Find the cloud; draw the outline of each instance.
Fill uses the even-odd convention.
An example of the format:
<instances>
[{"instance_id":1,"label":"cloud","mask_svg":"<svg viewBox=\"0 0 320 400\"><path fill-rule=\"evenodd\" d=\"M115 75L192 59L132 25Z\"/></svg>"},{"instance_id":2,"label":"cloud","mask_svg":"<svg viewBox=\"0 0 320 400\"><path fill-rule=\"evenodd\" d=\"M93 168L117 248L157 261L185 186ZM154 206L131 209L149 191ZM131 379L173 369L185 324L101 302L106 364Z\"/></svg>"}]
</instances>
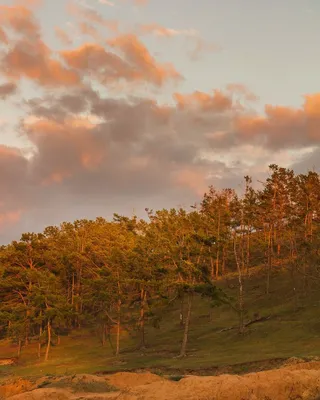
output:
<instances>
[{"instance_id":1,"label":"cloud","mask_svg":"<svg viewBox=\"0 0 320 400\"><path fill-rule=\"evenodd\" d=\"M107 0L98 0L99 2L99 3L113 7L115 6L114 2Z\"/></svg>"},{"instance_id":2,"label":"cloud","mask_svg":"<svg viewBox=\"0 0 320 400\"><path fill-rule=\"evenodd\" d=\"M6 126L7 122L7 120L3 118L0 118L0 128L2 128Z\"/></svg>"},{"instance_id":3,"label":"cloud","mask_svg":"<svg viewBox=\"0 0 320 400\"><path fill-rule=\"evenodd\" d=\"M24 129L29 139L36 148L35 154L31 161L30 167L37 182L47 185L58 185L61 191L75 192L85 197L87 192L94 198L108 195L135 196L149 196L160 195L163 190L173 194L184 190L192 196L199 193L205 186L205 175L214 168L221 171L221 167L226 168L222 162L201 160L201 151L207 147L207 139L204 134L206 127L202 120L194 118L203 112L207 114L206 106L187 113L181 107L160 105L155 100L139 98L118 99L102 96L88 88L88 95L83 97L78 90L72 94L59 96L55 99L29 102L31 117L25 122ZM230 103L220 105L216 99L217 103L212 106L208 116L212 125L216 124L221 116L231 108ZM93 123L78 114L95 116L97 122ZM224 97L217 92L211 96L217 99ZM86 105L78 100L87 98Z\"/></svg>"},{"instance_id":4,"label":"cloud","mask_svg":"<svg viewBox=\"0 0 320 400\"><path fill-rule=\"evenodd\" d=\"M149 0L120 0L123 2L130 3L134 5L134 6L138 6L138 7L142 6L146 6L149 2Z\"/></svg>"},{"instance_id":5,"label":"cloud","mask_svg":"<svg viewBox=\"0 0 320 400\"><path fill-rule=\"evenodd\" d=\"M29 190L27 170L28 170L28 163L19 150L11 147L0 145L0 186L1 190L0 213L0 228L4 225L8 225L12 222L17 222L21 213L29 199Z\"/></svg>"},{"instance_id":6,"label":"cloud","mask_svg":"<svg viewBox=\"0 0 320 400\"><path fill-rule=\"evenodd\" d=\"M72 91L69 93L65 93L62 88L62 94L57 93L55 96L48 95L44 97L34 98L27 101L24 104L30 111L32 121L39 119L52 120L52 121L61 122L65 120L69 117L74 117L78 115L83 115L87 114L90 108L89 105L97 96L96 92L89 87L83 86ZM30 121L30 115L27 120Z\"/></svg>"},{"instance_id":7,"label":"cloud","mask_svg":"<svg viewBox=\"0 0 320 400\"><path fill-rule=\"evenodd\" d=\"M93 43L86 43L75 49L61 52L61 55L65 62L72 68L85 75L89 74L93 77L100 80L101 82L105 82L115 80L122 78L128 80L143 79L140 73L139 76L130 65L115 54L107 51L103 46Z\"/></svg>"},{"instance_id":8,"label":"cloud","mask_svg":"<svg viewBox=\"0 0 320 400\"><path fill-rule=\"evenodd\" d=\"M311 170L316 171L319 175L320 173L320 146L319 146L312 148L312 150L301 156L291 164L291 166L297 174L298 173L302 173L304 174Z\"/></svg>"},{"instance_id":9,"label":"cloud","mask_svg":"<svg viewBox=\"0 0 320 400\"><path fill-rule=\"evenodd\" d=\"M239 116L235 122L235 142L248 142L261 144L271 149L293 148L294 149L320 145L319 125L320 121L320 94L306 95L303 106L298 109L282 106L265 105L265 115L261 116L257 115Z\"/></svg>"},{"instance_id":10,"label":"cloud","mask_svg":"<svg viewBox=\"0 0 320 400\"><path fill-rule=\"evenodd\" d=\"M93 43L87 43L82 45L76 49L65 51L60 53L67 65L82 74L89 74L102 83L116 81L123 79L129 82L148 82L161 87L166 81L179 79L181 77L171 64L167 65L158 64L155 59L151 56L146 47L133 35L120 36L108 41L108 43L113 49L118 50L119 55L113 52L107 51L103 46Z\"/></svg>"},{"instance_id":11,"label":"cloud","mask_svg":"<svg viewBox=\"0 0 320 400\"><path fill-rule=\"evenodd\" d=\"M33 14L31 10L23 6L18 5L9 7L11 6L0 5L0 22L2 27L8 27L16 33L20 35L29 37L31 39L38 37L40 28L39 25L35 19Z\"/></svg>"},{"instance_id":12,"label":"cloud","mask_svg":"<svg viewBox=\"0 0 320 400\"><path fill-rule=\"evenodd\" d=\"M197 108L203 111L212 112L222 112L232 108L233 104L232 99L220 91L219 90L215 90L212 95L203 92L197 91L190 94L184 95L179 93L175 93L174 96L178 108L182 110L193 108Z\"/></svg>"},{"instance_id":13,"label":"cloud","mask_svg":"<svg viewBox=\"0 0 320 400\"><path fill-rule=\"evenodd\" d=\"M43 5L43 0L13 0L13 3L17 5L22 5L29 8L36 7L41 7L39 6Z\"/></svg>"},{"instance_id":14,"label":"cloud","mask_svg":"<svg viewBox=\"0 0 320 400\"><path fill-rule=\"evenodd\" d=\"M153 34L157 36L164 37L184 36L189 37L197 37L199 34L199 32L193 29L184 29L178 30L180 29L167 28L155 23L151 24L143 24L138 26L138 33L141 34Z\"/></svg>"},{"instance_id":15,"label":"cloud","mask_svg":"<svg viewBox=\"0 0 320 400\"><path fill-rule=\"evenodd\" d=\"M136 35L131 34L127 34L108 40L108 44L115 49L120 51L125 59L131 66L135 67L138 74L142 74L146 80L153 83L158 86L162 86L167 80L181 80L182 78L181 74L177 72L173 65L169 63L165 64L158 64L154 58L153 58L144 44L140 41Z\"/></svg>"},{"instance_id":16,"label":"cloud","mask_svg":"<svg viewBox=\"0 0 320 400\"><path fill-rule=\"evenodd\" d=\"M93 136L92 131L96 125L94 121L87 117L70 117L62 122L59 122L48 119L30 118L24 122L24 129L29 139L33 144L37 150L34 155L30 167L32 172L33 178L41 185L59 184L86 170L93 171L98 168L106 154L106 146Z\"/></svg>"},{"instance_id":17,"label":"cloud","mask_svg":"<svg viewBox=\"0 0 320 400\"><path fill-rule=\"evenodd\" d=\"M28 167L34 184L51 189L55 187L60 192L72 197L77 193L78 199L93 198L102 198L106 196L159 196L164 191L172 194L184 190L192 196L200 191L200 185L196 185L196 181L201 182L200 175L208 170L210 163L203 163L199 158L199 151L205 144L205 137L189 137L183 129L185 123L190 123L179 109L162 105L153 100L139 98L121 99L102 97L88 88L86 97L78 89L67 95L63 94L54 98L34 100L27 103L30 108L30 115L25 121L22 128L35 150ZM80 99L86 99L85 105Z\"/></svg>"},{"instance_id":18,"label":"cloud","mask_svg":"<svg viewBox=\"0 0 320 400\"><path fill-rule=\"evenodd\" d=\"M71 45L73 42L69 35L66 31L59 27L55 27L55 33L57 37L61 42L62 44L67 45Z\"/></svg>"},{"instance_id":19,"label":"cloud","mask_svg":"<svg viewBox=\"0 0 320 400\"><path fill-rule=\"evenodd\" d=\"M82 21L78 23L78 27L79 31L82 35L86 35L90 36L99 41L100 39L102 42L101 36L98 30L91 24L85 21Z\"/></svg>"},{"instance_id":20,"label":"cloud","mask_svg":"<svg viewBox=\"0 0 320 400\"><path fill-rule=\"evenodd\" d=\"M22 211L23 210L17 210L7 211L3 213L0 213L0 231L2 231L6 226L10 225L15 224L20 220Z\"/></svg>"},{"instance_id":21,"label":"cloud","mask_svg":"<svg viewBox=\"0 0 320 400\"><path fill-rule=\"evenodd\" d=\"M95 8L91 7L86 4L82 4L78 2L70 2L67 6L67 11L72 15L76 16L77 18L81 18L90 22L106 28L112 32L118 32L119 26L118 21L114 20L110 20L103 17Z\"/></svg>"},{"instance_id":22,"label":"cloud","mask_svg":"<svg viewBox=\"0 0 320 400\"><path fill-rule=\"evenodd\" d=\"M64 67L59 61L53 58L51 50L40 40L32 42L23 38L15 44L4 56L1 63L1 72L9 78L12 79L18 80L22 77L28 78L43 86L72 86L80 84L80 77L76 72Z\"/></svg>"},{"instance_id":23,"label":"cloud","mask_svg":"<svg viewBox=\"0 0 320 400\"><path fill-rule=\"evenodd\" d=\"M35 19L31 10L21 6L15 6L11 7L5 6L0 6L0 21L4 27L7 27L19 35L19 39L10 39L10 46L4 51L0 60L0 73L12 80L18 80L23 77L30 79L44 86L54 86L58 85L71 86L80 84L80 77L74 72L64 67L58 60L53 57L54 55L50 48L41 40L40 26Z\"/></svg>"},{"instance_id":24,"label":"cloud","mask_svg":"<svg viewBox=\"0 0 320 400\"><path fill-rule=\"evenodd\" d=\"M259 97L248 89L245 85L237 83L229 83L231 84L227 84L226 89L232 94L238 95L246 100L250 102L252 101L253 102L257 101L259 98Z\"/></svg>"},{"instance_id":25,"label":"cloud","mask_svg":"<svg viewBox=\"0 0 320 400\"><path fill-rule=\"evenodd\" d=\"M180 170L174 175L173 179L174 183L180 186L185 186L189 188L193 191L200 197L205 193L208 187L208 182L206 179L205 172L200 170L200 171L195 170L191 168L186 168L181 170Z\"/></svg>"},{"instance_id":26,"label":"cloud","mask_svg":"<svg viewBox=\"0 0 320 400\"><path fill-rule=\"evenodd\" d=\"M151 34L157 37L162 38L184 37L192 47L188 54L192 60L197 60L204 54L210 52L215 52L221 50L221 47L214 43L208 42L201 36L200 32L194 29L181 29L171 28L165 27L157 23L150 24L141 24L137 25L136 29L136 33L139 35Z\"/></svg>"},{"instance_id":27,"label":"cloud","mask_svg":"<svg viewBox=\"0 0 320 400\"><path fill-rule=\"evenodd\" d=\"M192 50L190 50L189 55L192 60L196 61L200 59L203 54L219 51L221 50L221 48L218 44L211 42L206 41L206 40L199 36L194 38L194 42Z\"/></svg>"},{"instance_id":28,"label":"cloud","mask_svg":"<svg viewBox=\"0 0 320 400\"><path fill-rule=\"evenodd\" d=\"M139 212L146 206L156 207L177 206L183 198L183 205L188 206L198 199L209 184L213 183L217 187L231 186L236 188L245 173L251 175L254 167L254 176L263 180L269 160L276 162L285 160L288 167L294 160L286 152L260 144L255 138L259 130L246 136L234 129L241 119L254 121L258 118L264 121L273 118L279 134L286 125L283 118L299 121L300 115L316 118L318 113L317 95L307 97L304 105L298 109L267 107L268 113L259 117L250 114L233 99L233 91L238 89L245 94L250 91L243 87L227 86L226 90L215 90L210 93L196 92L188 94L175 94L172 105L164 105L154 99L134 97L110 97L87 86L71 88L66 94L62 89L24 103L29 111L21 126L21 131L33 146L33 156L25 159L18 150L4 147L0 149L0 184L4 189L4 201L6 205L0 210L1 214L22 209L21 219L8 231L13 233L27 223L42 230L42 224L51 224L67 219L105 215L106 208L112 212L126 212L133 207ZM299 136L304 137L307 125L303 125ZM317 162L318 152L314 152L314 161Z\"/></svg>"},{"instance_id":29,"label":"cloud","mask_svg":"<svg viewBox=\"0 0 320 400\"><path fill-rule=\"evenodd\" d=\"M8 97L13 94L17 91L17 86L16 84L12 82L7 82L9 83L0 84L0 99L4 100Z\"/></svg>"},{"instance_id":30,"label":"cloud","mask_svg":"<svg viewBox=\"0 0 320 400\"><path fill-rule=\"evenodd\" d=\"M8 44L8 38L6 33L0 26L0 45L1 43L5 44Z\"/></svg>"}]
</instances>

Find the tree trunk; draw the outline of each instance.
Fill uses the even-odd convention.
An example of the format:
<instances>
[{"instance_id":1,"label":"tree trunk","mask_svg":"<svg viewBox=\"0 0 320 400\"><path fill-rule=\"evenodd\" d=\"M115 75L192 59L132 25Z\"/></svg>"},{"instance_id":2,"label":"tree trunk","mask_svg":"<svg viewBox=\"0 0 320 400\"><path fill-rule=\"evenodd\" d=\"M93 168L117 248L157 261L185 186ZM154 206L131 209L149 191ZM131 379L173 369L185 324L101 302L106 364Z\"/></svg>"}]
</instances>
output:
<instances>
[{"instance_id":1,"label":"tree trunk","mask_svg":"<svg viewBox=\"0 0 320 400\"><path fill-rule=\"evenodd\" d=\"M117 305L117 313L118 315L117 320L117 324L116 341L116 356L118 356L120 352L120 337L121 319L121 301L119 298Z\"/></svg>"},{"instance_id":2,"label":"tree trunk","mask_svg":"<svg viewBox=\"0 0 320 400\"><path fill-rule=\"evenodd\" d=\"M211 274L211 279L214 280L215 278L215 264L213 258L211 254L211 249L209 249L210 254L210 258Z\"/></svg>"},{"instance_id":3,"label":"tree trunk","mask_svg":"<svg viewBox=\"0 0 320 400\"><path fill-rule=\"evenodd\" d=\"M249 275L250 258L250 250L251 240L250 242L251 236L251 232L250 227L247 233L247 248L246 253L247 275Z\"/></svg>"},{"instance_id":4,"label":"tree trunk","mask_svg":"<svg viewBox=\"0 0 320 400\"><path fill-rule=\"evenodd\" d=\"M218 219L217 236L217 242L218 240L217 246L216 263L216 278L217 280L219 276L220 262L220 235L221 217L221 210L219 205Z\"/></svg>"},{"instance_id":5,"label":"tree trunk","mask_svg":"<svg viewBox=\"0 0 320 400\"><path fill-rule=\"evenodd\" d=\"M108 338L108 342L109 340L110 347L112 350L113 354L115 353L113 344L111 339L110 328L110 327L107 323L106 328L106 335Z\"/></svg>"},{"instance_id":6,"label":"tree trunk","mask_svg":"<svg viewBox=\"0 0 320 400\"><path fill-rule=\"evenodd\" d=\"M75 277L73 272L72 276L72 280L71 293L71 305L74 305L74 299L75 283Z\"/></svg>"},{"instance_id":7,"label":"tree trunk","mask_svg":"<svg viewBox=\"0 0 320 400\"><path fill-rule=\"evenodd\" d=\"M143 288L141 289L140 298L141 303L140 310L140 330L141 338L140 345L140 349L142 349L146 348L145 339L145 310L147 294L145 290Z\"/></svg>"},{"instance_id":8,"label":"tree trunk","mask_svg":"<svg viewBox=\"0 0 320 400\"><path fill-rule=\"evenodd\" d=\"M245 249L244 242L245 244L244 230L244 226L242 221L241 232L241 270L244 275L245 271Z\"/></svg>"},{"instance_id":9,"label":"tree trunk","mask_svg":"<svg viewBox=\"0 0 320 400\"><path fill-rule=\"evenodd\" d=\"M272 266L272 225L269 230L268 243L267 265L267 271L266 290L266 294L269 295L270 291L270 278Z\"/></svg>"},{"instance_id":10,"label":"tree trunk","mask_svg":"<svg viewBox=\"0 0 320 400\"><path fill-rule=\"evenodd\" d=\"M41 357L41 343L39 340L38 345L38 347L37 356L39 360Z\"/></svg>"},{"instance_id":11,"label":"tree trunk","mask_svg":"<svg viewBox=\"0 0 320 400\"><path fill-rule=\"evenodd\" d=\"M28 346L29 342L29 338L30 322L30 312L31 311L27 310L26 315L25 333L25 346Z\"/></svg>"},{"instance_id":12,"label":"tree trunk","mask_svg":"<svg viewBox=\"0 0 320 400\"><path fill-rule=\"evenodd\" d=\"M221 270L222 274L220 275L225 276L225 272L226 260L226 248L224 244L222 251L222 272Z\"/></svg>"},{"instance_id":13,"label":"tree trunk","mask_svg":"<svg viewBox=\"0 0 320 400\"><path fill-rule=\"evenodd\" d=\"M106 324L103 324L102 329L102 335L101 342L102 340L102 345L104 348L106 341Z\"/></svg>"},{"instance_id":14,"label":"tree trunk","mask_svg":"<svg viewBox=\"0 0 320 400\"><path fill-rule=\"evenodd\" d=\"M185 323L184 316L184 295L183 293L181 298L180 305L180 326L183 327Z\"/></svg>"},{"instance_id":15,"label":"tree trunk","mask_svg":"<svg viewBox=\"0 0 320 400\"><path fill-rule=\"evenodd\" d=\"M31 314L29 305L30 301L31 300L27 299L27 308L26 315L25 334L25 345L26 347L29 343L30 324L30 314ZM28 292L29 296L31 295L32 291L33 285L31 281L29 281L28 286ZM33 265L32 261L29 261L30 268L33 269Z\"/></svg>"},{"instance_id":16,"label":"tree trunk","mask_svg":"<svg viewBox=\"0 0 320 400\"><path fill-rule=\"evenodd\" d=\"M82 293L82 268L81 266L79 270L78 287L78 295L79 307L79 311L80 315L82 314L83 310L83 305L81 291ZM79 319L78 324L79 329L81 328L81 324Z\"/></svg>"},{"instance_id":17,"label":"tree trunk","mask_svg":"<svg viewBox=\"0 0 320 400\"><path fill-rule=\"evenodd\" d=\"M51 345L51 325L50 320L49 318L47 325L47 333L48 337L47 340L47 346L45 356L45 361L47 361L49 356L49 353Z\"/></svg>"},{"instance_id":18,"label":"tree trunk","mask_svg":"<svg viewBox=\"0 0 320 400\"><path fill-rule=\"evenodd\" d=\"M38 353L37 353L39 360L41 356L41 343L42 329L42 325L40 325L39 330L39 334L38 349Z\"/></svg>"},{"instance_id":19,"label":"tree trunk","mask_svg":"<svg viewBox=\"0 0 320 400\"><path fill-rule=\"evenodd\" d=\"M22 345L22 341L19 337L18 345L18 349L17 354L18 359L20 358L21 354Z\"/></svg>"},{"instance_id":20,"label":"tree trunk","mask_svg":"<svg viewBox=\"0 0 320 400\"><path fill-rule=\"evenodd\" d=\"M215 274L217 280L219 276L219 269L220 261L219 262L220 253L219 255L220 251L218 248L215 262L216 269Z\"/></svg>"},{"instance_id":21,"label":"tree trunk","mask_svg":"<svg viewBox=\"0 0 320 400\"><path fill-rule=\"evenodd\" d=\"M236 243L236 233L234 233L234 254L238 273L239 291L239 333L243 334L244 330L244 306L243 293L243 289L242 272L238 257Z\"/></svg>"},{"instance_id":22,"label":"tree trunk","mask_svg":"<svg viewBox=\"0 0 320 400\"><path fill-rule=\"evenodd\" d=\"M78 261L77 263L77 267L76 282L75 286L76 290L77 300L76 305L77 320L76 322L78 330L79 328L80 330L81 326L79 315L81 315L82 311L81 289L82 269L82 268Z\"/></svg>"},{"instance_id":23,"label":"tree trunk","mask_svg":"<svg viewBox=\"0 0 320 400\"><path fill-rule=\"evenodd\" d=\"M184 332L183 339L182 343L179 357L185 357L186 355L186 351L188 339L189 328L191 316L191 312L193 296L193 293L188 293L187 312L186 318L185 321Z\"/></svg>"}]
</instances>

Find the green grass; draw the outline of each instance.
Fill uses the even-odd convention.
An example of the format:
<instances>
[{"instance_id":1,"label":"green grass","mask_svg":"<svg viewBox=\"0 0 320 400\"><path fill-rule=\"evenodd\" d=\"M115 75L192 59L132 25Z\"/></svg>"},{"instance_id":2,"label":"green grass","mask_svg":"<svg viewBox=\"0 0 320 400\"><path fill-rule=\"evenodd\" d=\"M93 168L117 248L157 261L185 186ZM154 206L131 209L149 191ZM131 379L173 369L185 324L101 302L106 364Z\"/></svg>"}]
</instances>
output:
<instances>
[{"instance_id":1,"label":"green grass","mask_svg":"<svg viewBox=\"0 0 320 400\"><path fill-rule=\"evenodd\" d=\"M102 347L96 336L88 330L73 331L69 336L61 337L61 345L53 347L47 364L37 359L36 343L24 348L18 365L12 366L0 367L0 379L11 375L20 376L68 375L79 373L111 372L121 370L151 369L155 372L176 375L197 372L207 374L216 373L217 369L229 371L228 366L233 365L231 372L240 373L276 365L276 359L284 359L292 357L306 358L320 356L320 324L319 320L320 291L314 289L306 297L300 291L298 300L294 300L289 277L280 272L273 276L271 283L272 294L268 297L264 293L265 285L263 276L255 276L246 282L245 302L248 313L245 319L252 319L255 312L263 316L272 314L271 320L251 325L244 335L239 335L236 329L222 332L220 330L237 324L237 314L227 306L211 309L207 301L197 299L193 305L188 347L188 357L177 359L183 332L179 324L179 306L164 311L160 329L147 328L147 349L143 351L135 351L138 341L124 335L121 341L122 352L119 358L115 358L109 345ZM16 355L17 347L3 340L0 344L0 357L12 357ZM236 281L233 280L235 287L227 290L235 299L237 295ZM226 287L226 282L219 282L220 287Z\"/></svg>"},{"instance_id":2,"label":"green grass","mask_svg":"<svg viewBox=\"0 0 320 400\"><path fill-rule=\"evenodd\" d=\"M51 388L68 389L76 393L82 392L93 393L103 393L110 392L118 390L106 382L96 382L81 380L73 381L72 378L66 377L68 378L63 378L56 381L50 381L50 380L42 382L37 388Z\"/></svg>"}]
</instances>

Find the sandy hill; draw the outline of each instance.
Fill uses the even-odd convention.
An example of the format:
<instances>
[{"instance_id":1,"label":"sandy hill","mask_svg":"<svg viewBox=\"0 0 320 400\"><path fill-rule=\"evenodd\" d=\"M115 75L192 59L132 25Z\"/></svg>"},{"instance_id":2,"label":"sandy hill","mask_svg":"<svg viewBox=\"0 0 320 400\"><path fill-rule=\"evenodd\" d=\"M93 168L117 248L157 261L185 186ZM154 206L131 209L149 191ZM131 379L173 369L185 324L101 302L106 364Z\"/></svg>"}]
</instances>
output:
<instances>
[{"instance_id":1,"label":"sandy hill","mask_svg":"<svg viewBox=\"0 0 320 400\"><path fill-rule=\"evenodd\" d=\"M8 382L0 387L0 398L14 400L101 400L105 399L118 400L240 400L320 400L320 362L310 362L288 365L279 369L242 375L198 376L187 376L175 381L149 373L135 373L123 372L105 376L86 375L87 374L49 378L45 377L33 382L26 380L19 380Z\"/></svg>"}]
</instances>

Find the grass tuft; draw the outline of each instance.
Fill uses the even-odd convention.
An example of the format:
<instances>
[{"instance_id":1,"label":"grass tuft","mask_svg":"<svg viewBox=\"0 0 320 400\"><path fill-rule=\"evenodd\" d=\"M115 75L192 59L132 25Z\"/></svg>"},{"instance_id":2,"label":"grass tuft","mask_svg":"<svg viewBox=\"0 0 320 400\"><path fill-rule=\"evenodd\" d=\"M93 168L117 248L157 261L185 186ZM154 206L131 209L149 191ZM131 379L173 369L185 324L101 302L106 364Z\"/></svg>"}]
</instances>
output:
<instances>
[{"instance_id":1,"label":"grass tuft","mask_svg":"<svg viewBox=\"0 0 320 400\"><path fill-rule=\"evenodd\" d=\"M170 376L169 375L168 380L177 382L184 378L184 375L173 375L175 376Z\"/></svg>"}]
</instances>

